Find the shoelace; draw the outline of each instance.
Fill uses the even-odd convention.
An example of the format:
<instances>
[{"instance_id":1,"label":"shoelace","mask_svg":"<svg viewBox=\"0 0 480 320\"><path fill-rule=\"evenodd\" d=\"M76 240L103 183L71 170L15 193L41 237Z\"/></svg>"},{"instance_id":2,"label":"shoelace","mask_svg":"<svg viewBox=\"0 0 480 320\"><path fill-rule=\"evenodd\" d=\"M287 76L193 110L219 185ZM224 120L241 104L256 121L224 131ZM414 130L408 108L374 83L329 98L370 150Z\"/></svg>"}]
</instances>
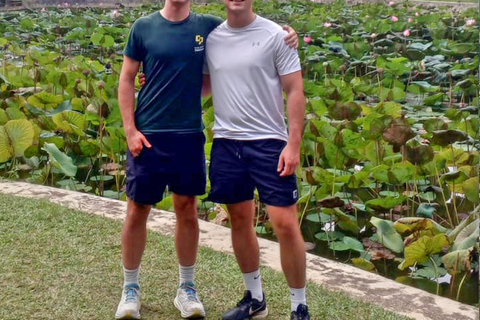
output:
<instances>
[{"instance_id":1,"label":"shoelace","mask_svg":"<svg viewBox=\"0 0 480 320\"><path fill-rule=\"evenodd\" d=\"M138 294L136 289L132 288L128 288L124 289L126 290L125 302L135 302L137 299Z\"/></svg>"},{"instance_id":2,"label":"shoelace","mask_svg":"<svg viewBox=\"0 0 480 320\"><path fill-rule=\"evenodd\" d=\"M183 289L186 291L188 300L193 301L197 301L196 291L193 287L189 286L185 286Z\"/></svg>"}]
</instances>

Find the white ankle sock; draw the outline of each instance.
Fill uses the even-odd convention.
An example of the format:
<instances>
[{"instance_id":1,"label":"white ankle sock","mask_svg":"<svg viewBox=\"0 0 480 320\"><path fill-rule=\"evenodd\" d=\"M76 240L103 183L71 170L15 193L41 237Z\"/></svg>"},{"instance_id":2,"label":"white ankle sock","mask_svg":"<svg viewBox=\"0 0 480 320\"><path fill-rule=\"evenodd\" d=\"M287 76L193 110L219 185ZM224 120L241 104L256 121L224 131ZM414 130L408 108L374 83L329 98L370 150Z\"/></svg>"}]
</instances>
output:
<instances>
[{"instance_id":1,"label":"white ankle sock","mask_svg":"<svg viewBox=\"0 0 480 320\"><path fill-rule=\"evenodd\" d=\"M129 270L124 267L124 286L128 284L134 284L139 285L139 277L140 267L136 269L132 270Z\"/></svg>"},{"instance_id":2,"label":"white ankle sock","mask_svg":"<svg viewBox=\"0 0 480 320\"><path fill-rule=\"evenodd\" d=\"M195 271L196 265L190 266L185 266L179 265L180 285L183 283L187 282L191 282L194 283L195 277Z\"/></svg>"},{"instance_id":3,"label":"white ankle sock","mask_svg":"<svg viewBox=\"0 0 480 320\"><path fill-rule=\"evenodd\" d=\"M262 283L260 271L259 269L255 271L250 273L243 273L244 280L246 287L247 290L251 292L253 300L254 299L255 299L259 301L263 301L263 294Z\"/></svg>"},{"instance_id":4,"label":"white ankle sock","mask_svg":"<svg viewBox=\"0 0 480 320\"><path fill-rule=\"evenodd\" d=\"M306 287L302 288L290 288L291 298L291 310L293 311L297 311L297 309L300 304L307 305L306 298Z\"/></svg>"}]
</instances>

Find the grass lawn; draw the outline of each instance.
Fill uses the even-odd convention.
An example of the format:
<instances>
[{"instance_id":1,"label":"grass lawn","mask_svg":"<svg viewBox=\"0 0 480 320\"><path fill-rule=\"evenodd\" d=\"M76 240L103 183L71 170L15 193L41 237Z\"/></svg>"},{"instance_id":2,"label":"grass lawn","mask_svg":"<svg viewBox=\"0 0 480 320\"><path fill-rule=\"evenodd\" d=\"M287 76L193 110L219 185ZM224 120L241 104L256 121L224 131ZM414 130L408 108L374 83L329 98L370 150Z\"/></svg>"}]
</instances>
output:
<instances>
[{"instance_id":1,"label":"grass lawn","mask_svg":"<svg viewBox=\"0 0 480 320\"><path fill-rule=\"evenodd\" d=\"M45 201L20 198L0 194L0 255L2 262L0 266L0 320L38 319L112 319L120 296L123 279L120 259L121 255L120 239L122 226L120 222L61 207ZM142 290L142 319L181 319L172 302L178 281L176 256L173 239L154 232L149 232L147 247L142 264L141 280ZM207 319L219 319L223 310L234 305L243 293L243 282L234 257L202 247L199 253L197 284L207 310ZM313 319L373 319L408 319L379 308L348 297L344 294L328 291L319 286L310 283L308 293ZM262 272L271 314L268 319L289 319L289 293L283 275L265 267Z\"/></svg>"},{"instance_id":2,"label":"grass lawn","mask_svg":"<svg viewBox=\"0 0 480 320\"><path fill-rule=\"evenodd\" d=\"M461 2L478 3L478 0L413 0L413 2L419 2L417 1L428 2L451 2L456 3Z\"/></svg>"}]
</instances>

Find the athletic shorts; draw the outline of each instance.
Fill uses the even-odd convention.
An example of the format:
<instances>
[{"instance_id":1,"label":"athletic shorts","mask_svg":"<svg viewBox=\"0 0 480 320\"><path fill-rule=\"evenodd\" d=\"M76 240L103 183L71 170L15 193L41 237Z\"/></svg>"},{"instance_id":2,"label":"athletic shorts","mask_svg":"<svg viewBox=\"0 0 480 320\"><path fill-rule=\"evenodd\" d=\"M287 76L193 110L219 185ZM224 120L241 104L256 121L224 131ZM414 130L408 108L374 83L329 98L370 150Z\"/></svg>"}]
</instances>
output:
<instances>
[{"instance_id":1,"label":"athletic shorts","mask_svg":"<svg viewBox=\"0 0 480 320\"><path fill-rule=\"evenodd\" d=\"M204 147L206 139L202 131L197 133L166 133L144 134L152 146L151 148L144 147L139 155L135 158L129 151L127 152L126 191L128 197L138 203L152 205L162 200L165 189L168 185L168 190L178 195L192 196L205 194L206 185L206 171Z\"/></svg>"},{"instance_id":2,"label":"athletic shorts","mask_svg":"<svg viewBox=\"0 0 480 320\"><path fill-rule=\"evenodd\" d=\"M254 199L254 189L258 190L260 201L267 205L283 207L295 204L298 200L298 193L296 175L281 177L277 170L280 155L286 145L285 140L269 139L248 141L225 139L214 139L212 149L210 170L209 174L211 185L211 191L209 195L209 200L217 203L232 204Z\"/></svg>"}]
</instances>

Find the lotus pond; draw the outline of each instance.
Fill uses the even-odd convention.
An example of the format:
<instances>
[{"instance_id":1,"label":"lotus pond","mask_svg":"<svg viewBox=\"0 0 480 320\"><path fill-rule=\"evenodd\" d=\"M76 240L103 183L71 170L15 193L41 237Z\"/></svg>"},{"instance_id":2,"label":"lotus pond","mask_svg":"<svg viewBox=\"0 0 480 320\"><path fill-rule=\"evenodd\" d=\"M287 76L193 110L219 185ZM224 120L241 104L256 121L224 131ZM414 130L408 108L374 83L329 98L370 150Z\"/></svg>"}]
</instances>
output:
<instances>
[{"instance_id":1,"label":"lotus pond","mask_svg":"<svg viewBox=\"0 0 480 320\"><path fill-rule=\"evenodd\" d=\"M342 1L326 5L313 2L271 2L256 2L258 13L280 23L289 23L298 31L302 40L299 50L304 70L305 89L308 99L302 155L302 166L297 172L300 189L299 216L310 250L317 253L466 303L478 304L479 165L478 74L478 8L455 13L445 9L416 7L408 3L346 6ZM53 8L0 13L0 175L4 177L124 199L126 141L116 96L124 42L134 19L157 9L151 6L115 10L99 8ZM212 99L204 99L203 105L207 139L206 152L211 152L213 114ZM221 207L207 201L204 195L199 203L202 219L221 221ZM260 202L255 223L258 234L273 238L271 225ZM223 4L194 6L195 11L225 16ZM157 208L172 210L172 199L167 193Z\"/></svg>"}]
</instances>

